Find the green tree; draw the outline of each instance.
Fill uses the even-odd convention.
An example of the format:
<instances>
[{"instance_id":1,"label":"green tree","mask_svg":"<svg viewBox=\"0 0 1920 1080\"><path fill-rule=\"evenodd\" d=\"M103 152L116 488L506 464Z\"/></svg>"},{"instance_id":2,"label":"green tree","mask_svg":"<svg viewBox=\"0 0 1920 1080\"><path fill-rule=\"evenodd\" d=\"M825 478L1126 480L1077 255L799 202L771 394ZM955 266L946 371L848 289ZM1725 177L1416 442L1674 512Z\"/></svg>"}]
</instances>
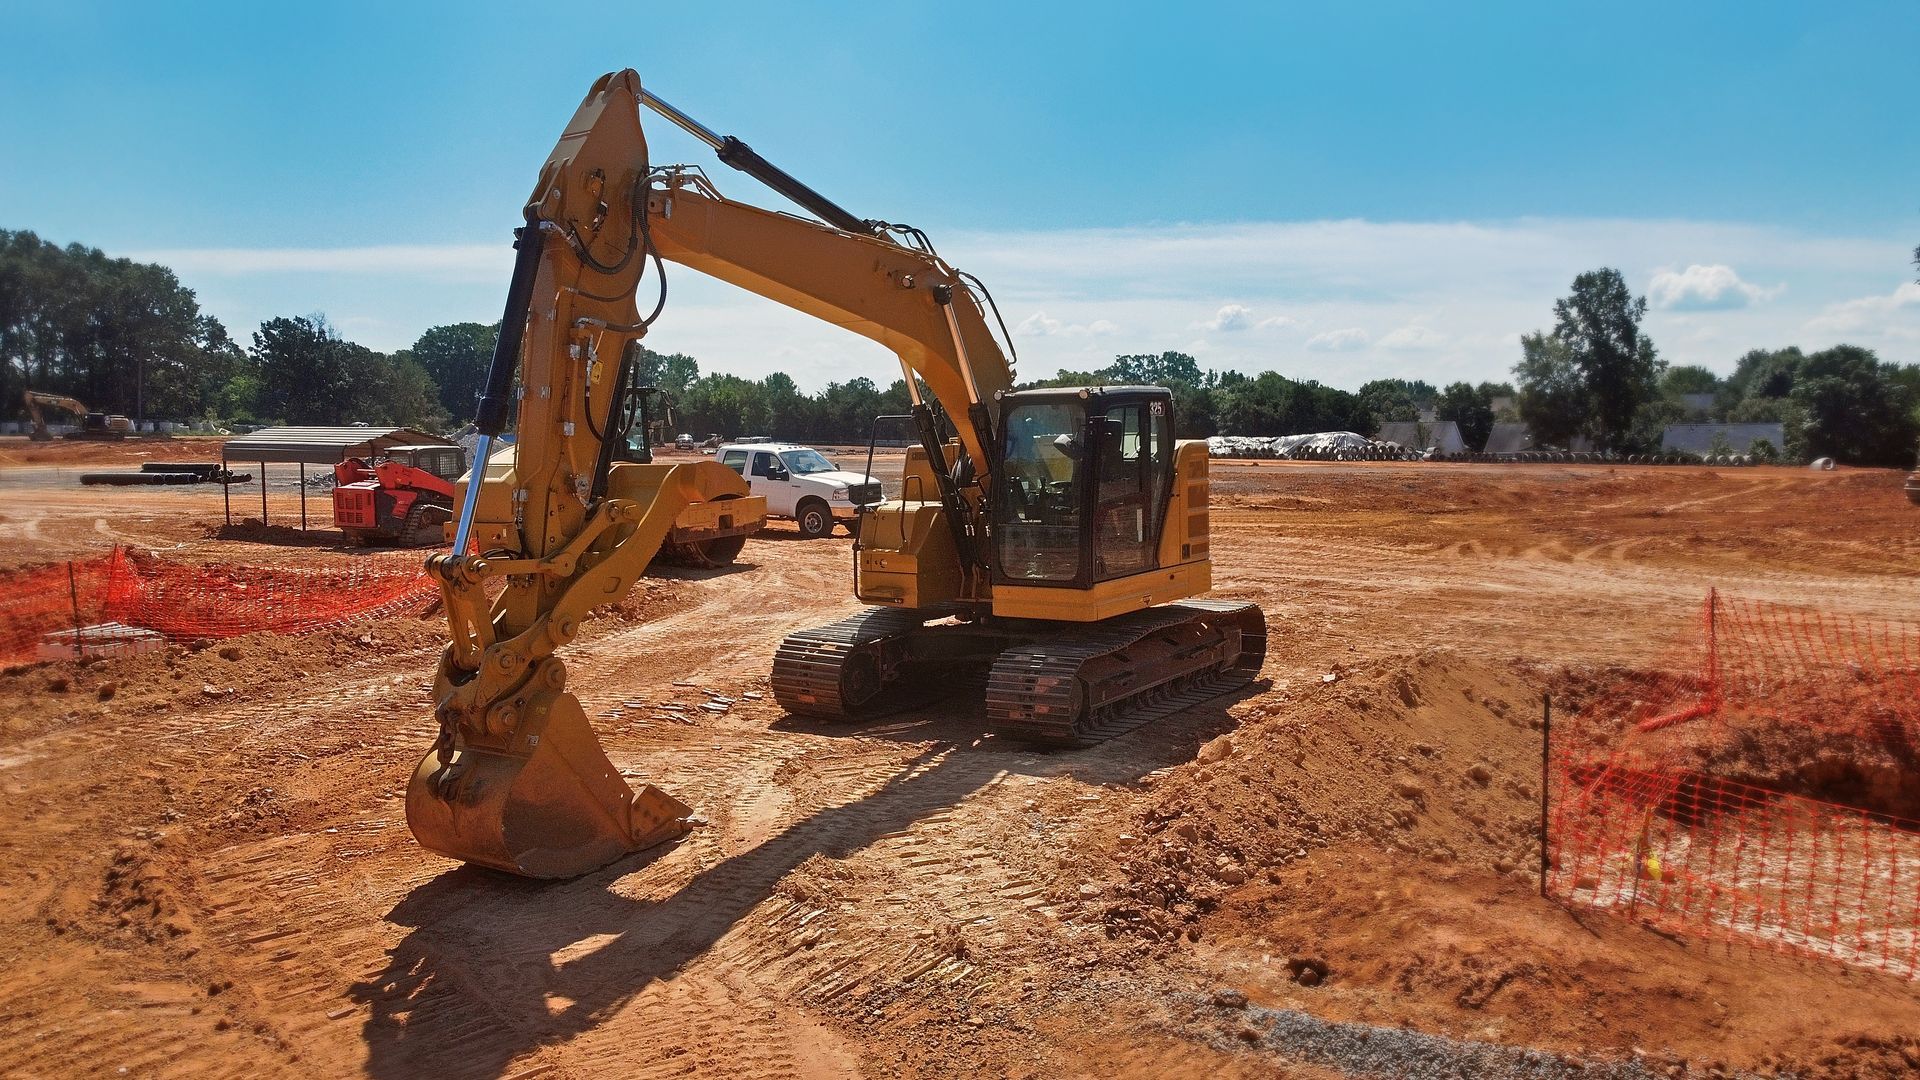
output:
<instances>
[{"instance_id":1,"label":"green tree","mask_svg":"<svg viewBox=\"0 0 1920 1080\"><path fill-rule=\"evenodd\" d=\"M1831 456L1848 464L1904 467L1911 462L1917 430L1912 393L1888 377L1892 365L1882 365L1872 351L1856 346L1842 345L1809 355L1799 369L1790 398L1803 413L1802 419L1787 431L1789 453L1799 457Z\"/></svg>"},{"instance_id":2,"label":"green tree","mask_svg":"<svg viewBox=\"0 0 1920 1080\"><path fill-rule=\"evenodd\" d=\"M353 372L354 395L345 414L349 418L370 423L413 427L428 431L444 431L452 426L452 419L443 404L439 390L430 374L405 351L389 356L346 342L349 369Z\"/></svg>"},{"instance_id":3,"label":"green tree","mask_svg":"<svg viewBox=\"0 0 1920 1080\"><path fill-rule=\"evenodd\" d=\"M1104 370L1110 380L1120 384L1154 385L1172 387L1177 384L1200 386L1205 384L1206 379L1196 360L1190 355L1170 351L1157 354L1136 354L1116 356L1113 362Z\"/></svg>"},{"instance_id":4,"label":"green tree","mask_svg":"<svg viewBox=\"0 0 1920 1080\"><path fill-rule=\"evenodd\" d=\"M1679 365L1668 368L1660 380L1659 388L1662 395L1671 398L1678 398L1684 395L1717 393L1720 380L1711 370L1699 365Z\"/></svg>"},{"instance_id":5,"label":"green tree","mask_svg":"<svg viewBox=\"0 0 1920 1080\"><path fill-rule=\"evenodd\" d=\"M1437 404L1436 419L1444 421L1451 420L1457 424L1464 444L1470 450L1477 451L1485 445L1494 421L1494 413L1489 385L1484 383L1477 387L1463 381L1450 384L1442 390Z\"/></svg>"},{"instance_id":6,"label":"green tree","mask_svg":"<svg viewBox=\"0 0 1920 1080\"><path fill-rule=\"evenodd\" d=\"M639 349L640 362L636 374L643 385L653 385L676 399L680 398L699 377L699 365L693 357L681 353L661 354L641 345L633 346Z\"/></svg>"},{"instance_id":7,"label":"green tree","mask_svg":"<svg viewBox=\"0 0 1920 1080\"><path fill-rule=\"evenodd\" d=\"M1581 433L1586 414L1586 405L1581 375L1566 343L1555 335L1538 332L1521 337L1522 359L1513 369L1518 387L1517 412L1538 445L1567 447L1576 435Z\"/></svg>"},{"instance_id":8,"label":"green tree","mask_svg":"<svg viewBox=\"0 0 1920 1080\"><path fill-rule=\"evenodd\" d=\"M1219 416L1221 431L1233 434L1266 436L1340 430L1357 431L1371 428L1371 416L1358 396L1311 381L1299 382L1269 371L1254 377L1234 381L1219 392Z\"/></svg>"},{"instance_id":9,"label":"green tree","mask_svg":"<svg viewBox=\"0 0 1920 1080\"><path fill-rule=\"evenodd\" d=\"M419 337L408 351L412 359L437 386L437 399L442 410L453 419L465 422L473 417L484 386L498 332L498 324L489 325L472 322L431 327Z\"/></svg>"},{"instance_id":10,"label":"green tree","mask_svg":"<svg viewBox=\"0 0 1920 1080\"><path fill-rule=\"evenodd\" d=\"M1417 420L1422 409L1436 404L1440 392L1424 381L1393 378L1372 380L1359 386L1357 397L1372 419L1366 426L1368 431L1377 430L1379 423Z\"/></svg>"},{"instance_id":11,"label":"green tree","mask_svg":"<svg viewBox=\"0 0 1920 1080\"><path fill-rule=\"evenodd\" d=\"M440 428L448 421L436 386L424 367L405 355L396 359L343 339L321 314L269 319L255 333L249 355L257 416L298 424L336 425L355 421Z\"/></svg>"},{"instance_id":12,"label":"green tree","mask_svg":"<svg viewBox=\"0 0 1920 1080\"><path fill-rule=\"evenodd\" d=\"M258 408L264 416L296 424L338 424L344 422L347 406L355 400L353 359L339 336L320 314L267 319L253 335L249 353L259 384Z\"/></svg>"},{"instance_id":13,"label":"green tree","mask_svg":"<svg viewBox=\"0 0 1920 1080\"><path fill-rule=\"evenodd\" d=\"M70 394L99 410L138 416L182 418L200 411L205 394L230 378L238 355L220 322L201 312L195 297L167 267L110 257L98 249L73 244L63 248L26 231L0 230L0 401L9 412L18 408L22 388Z\"/></svg>"},{"instance_id":14,"label":"green tree","mask_svg":"<svg viewBox=\"0 0 1920 1080\"><path fill-rule=\"evenodd\" d=\"M813 437L814 415L807 398L800 393L793 379L784 373L775 372L762 379L762 390L768 413L768 433L771 437L790 439L808 439Z\"/></svg>"},{"instance_id":15,"label":"green tree","mask_svg":"<svg viewBox=\"0 0 1920 1080\"><path fill-rule=\"evenodd\" d=\"M1737 363L1734 373L1726 379L1721 389L1722 399L1728 409L1742 401L1758 399L1784 399L1792 392L1794 379L1806 357L1797 346L1777 350L1755 349L1744 354Z\"/></svg>"},{"instance_id":16,"label":"green tree","mask_svg":"<svg viewBox=\"0 0 1920 1080\"><path fill-rule=\"evenodd\" d=\"M1634 297L1617 269L1604 268L1579 274L1573 282L1572 293L1556 302L1554 336L1565 344L1569 356L1580 377L1585 399L1585 431L1601 450L1623 449L1639 407L1657 396L1657 384L1664 366L1640 326L1648 306L1644 297Z\"/></svg>"}]
</instances>

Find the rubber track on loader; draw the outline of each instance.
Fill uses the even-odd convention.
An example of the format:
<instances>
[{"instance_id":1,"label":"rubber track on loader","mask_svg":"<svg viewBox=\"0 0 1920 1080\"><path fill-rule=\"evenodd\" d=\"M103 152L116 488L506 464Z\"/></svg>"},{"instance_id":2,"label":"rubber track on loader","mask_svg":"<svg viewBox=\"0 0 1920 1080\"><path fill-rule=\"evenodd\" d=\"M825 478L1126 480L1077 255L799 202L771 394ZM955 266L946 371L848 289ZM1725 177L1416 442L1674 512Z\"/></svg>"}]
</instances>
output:
<instances>
[{"instance_id":1,"label":"rubber track on loader","mask_svg":"<svg viewBox=\"0 0 1920 1080\"><path fill-rule=\"evenodd\" d=\"M1189 600L1118 617L1081 634L1063 633L1052 639L1006 649L994 664L987 686L988 725L998 734L1028 742L1079 748L1101 742L1250 683L1260 669L1266 649L1265 615L1256 605L1231 601ZM1090 662L1134 644L1155 632L1211 616L1240 624L1241 652L1224 666L1192 672L1178 672L1089 714L1076 693L1081 671Z\"/></svg>"},{"instance_id":2,"label":"rubber track on loader","mask_svg":"<svg viewBox=\"0 0 1920 1080\"><path fill-rule=\"evenodd\" d=\"M929 615L921 612L882 608L872 608L838 622L789 634L776 651L770 681L777 703L789 713L833 719L857 717L873 711L887 695L877 690L866 699L849 704L843 700L848 663L868 653L877 653L889 639L902 636L920 628Z\"/></svg>"}]
</instances>

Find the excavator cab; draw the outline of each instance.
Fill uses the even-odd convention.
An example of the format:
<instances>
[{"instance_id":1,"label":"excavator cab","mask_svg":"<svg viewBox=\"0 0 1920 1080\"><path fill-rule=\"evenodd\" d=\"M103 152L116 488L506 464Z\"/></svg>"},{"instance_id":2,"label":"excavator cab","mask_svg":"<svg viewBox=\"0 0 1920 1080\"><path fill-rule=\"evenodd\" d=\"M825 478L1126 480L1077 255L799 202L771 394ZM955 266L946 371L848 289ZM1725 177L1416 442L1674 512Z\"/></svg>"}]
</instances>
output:
<instances>
[{"instance_id":1,"label":"excavator cab","mask_svg":"<svg viewBox=\"0 0 1920 1080\"><path fill-rule=\"evenodd\" d=\"M630 385L622 388L622 395L614 408L614 427L611 437L613 462L648 464L653 462L651 447L654 437L656 423L672 424L672 410L664 392L651 385ZM658 400L663 416L656 416L654 404Z\"/></svg>"},{"instance_id":2,"label":"excavator cab","mask_svg":"<svg viewBox=\"0 0 1920 1080\"><path fill-rule=\"evenodd\" d=\"M1159 387L1037 389L1002 395L1000 424L1002 467L997 477L995 584L1087 589L1098 583L1153 569L1173 479L1174 445L1170 421L1171 393Z\"/></svg>"}]
</instances>

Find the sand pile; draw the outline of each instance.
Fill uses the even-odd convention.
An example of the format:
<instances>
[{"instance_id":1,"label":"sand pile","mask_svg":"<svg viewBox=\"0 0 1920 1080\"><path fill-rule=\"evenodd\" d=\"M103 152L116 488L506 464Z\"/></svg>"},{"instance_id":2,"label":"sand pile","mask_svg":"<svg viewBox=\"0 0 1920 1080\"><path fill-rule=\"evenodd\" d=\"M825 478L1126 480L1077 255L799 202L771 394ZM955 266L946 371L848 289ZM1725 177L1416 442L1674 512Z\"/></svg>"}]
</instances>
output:
<instances>
[{"instance_id":1,"label":"sand pile","mask_svg":"<svg viewBox=\"0 0 1920 1080\"><path fill-rule=\"evenodd\" d=\"M1198 921L1227 891L1264 877L1277 882L1281 868L1319 848L1356 839L1449 863L1464 862L1508 874L1527 875L1535 865L1539 766L1538 693L1521 674L1433 651L1272 694L1253 706L1238 729L1204 744L1196 759L1161 778L1145 811L1105 840L1106 846L1087 860L1082 898L1102 904L1109 931L1161 940L1199 937Z\"/></svg>"}]
</instances>

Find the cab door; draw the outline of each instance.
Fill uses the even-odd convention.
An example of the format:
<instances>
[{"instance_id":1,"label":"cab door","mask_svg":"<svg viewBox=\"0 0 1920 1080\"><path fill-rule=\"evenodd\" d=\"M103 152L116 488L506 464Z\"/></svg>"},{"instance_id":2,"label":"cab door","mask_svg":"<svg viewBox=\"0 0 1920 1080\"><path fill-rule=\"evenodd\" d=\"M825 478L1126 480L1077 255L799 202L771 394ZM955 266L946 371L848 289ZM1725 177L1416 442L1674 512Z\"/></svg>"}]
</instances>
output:
<instances>
[{"instance_id":1,"label":"cab door","mask_svg":"<svg viewBox=\"0 0 1920 1080\"><path fill-rule=\"evenodd\" d=\"M1097 479L1093 516L1095 581L1141 573L1154 568L1170 478L1172 443L1165 402L1149 399L1125 403L1107 410L1096 427Z\"/></svg>"},{"instance_id":2,"label":"cab door","mask_svg":"<svg viewBox=\"0 0 1920 1080\"><path fill-rule=\"evenodd\" d=\"M796 485L791 484L784 468L776 454L769 451L754 451L748 471L748 477L752 494L766 496L769 512L788 517L795 516L797 506Z\"/></svg>"}]
</instances>

